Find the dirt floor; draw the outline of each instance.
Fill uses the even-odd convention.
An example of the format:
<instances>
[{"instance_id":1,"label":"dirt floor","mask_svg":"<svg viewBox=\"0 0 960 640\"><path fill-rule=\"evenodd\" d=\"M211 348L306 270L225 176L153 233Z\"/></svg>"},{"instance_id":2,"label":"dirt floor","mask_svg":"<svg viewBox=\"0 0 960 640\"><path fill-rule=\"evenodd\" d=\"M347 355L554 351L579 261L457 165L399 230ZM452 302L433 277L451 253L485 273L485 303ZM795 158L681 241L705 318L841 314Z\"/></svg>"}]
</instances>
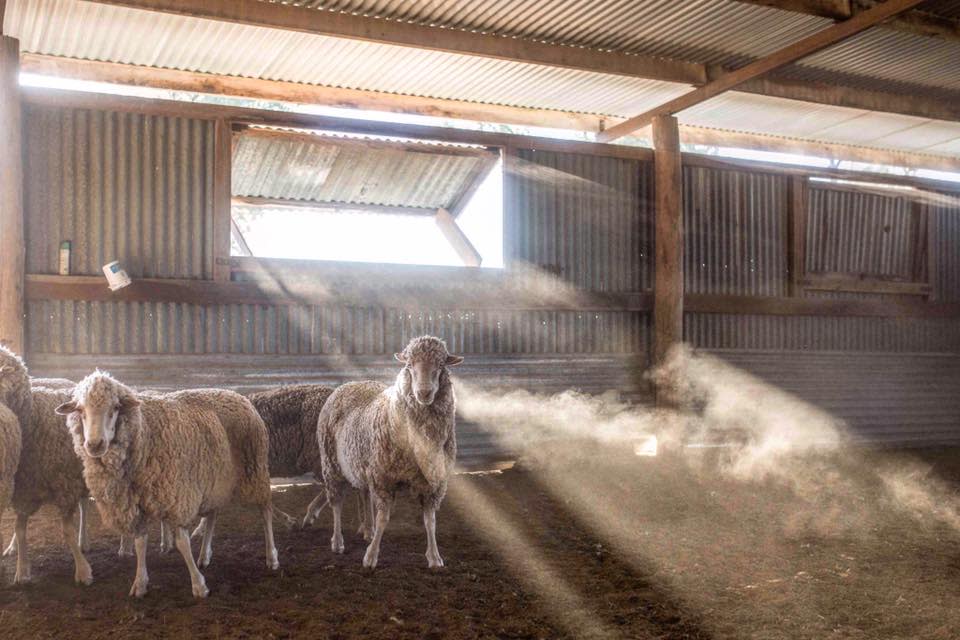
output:
<instances>
[{"instance_id":1,"label":"dirt floor","mask_svg":"<svg viewBox=\"0 0 960 640\"><path fill-rule=\"evenodd\" d=\"M264 569L261 527L251 510L234 508L219 521L212 566L204 572L212 594L206 601L193 600L185 566L176 552L160 556L154 533L149 557L150 591L142 601L127 597L135 561L117 556L117 538L94 524L90 559L97 582L91 587L74 587L72 560L60 543L59 525L46 509L30 521L34 583L24 587L12 587L13 561L7 557L0 595L0 638L153 638L158 637L363 638L956 638L960 632L960 532L943 500L954 500L960 476L960 451L922 454L930 474L918 476L911 454L845 454L802 464L806 476L770 475L747 481L724 474L709 460L687 453L640 458L611 449L544 457L551 461L497 474L457 476L439 516L439 542L447 568L435 573L425 569L423 529L412 499L401 499L387 532L376 571L362 570L363 541L355 533L354 505L348 509L347 553L336 557L329 550L329 511L308 531L277 531L281 568L276 574ZM276 493L276 503L286 511L300 513L315 493L309 486ZM918 493L917 484L890 482L890 477L936 481L939 493ZM1 520L5 540L13 532L10 512Z\"/></svg>"}]
</instances>

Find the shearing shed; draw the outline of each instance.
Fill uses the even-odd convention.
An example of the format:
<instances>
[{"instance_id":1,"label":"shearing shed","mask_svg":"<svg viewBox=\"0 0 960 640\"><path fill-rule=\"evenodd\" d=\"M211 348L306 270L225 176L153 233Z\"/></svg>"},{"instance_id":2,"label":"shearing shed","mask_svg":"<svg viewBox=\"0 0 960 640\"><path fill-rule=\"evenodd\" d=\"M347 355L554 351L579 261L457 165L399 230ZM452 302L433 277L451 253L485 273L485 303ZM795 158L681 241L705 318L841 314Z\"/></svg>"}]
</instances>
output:
<instances>
[{"instance_id":1,"label":"shearing shed","mask_svg":"<svg viewBox=\"0 0 960 640\"><path fill-rule=\"evenodd\" d=\"M954 0L431 0L0 0L0 548L0 635L11 639L40 637L689 638L949 638L960 625L960 8Z\"/></svg>"}]
</instances>

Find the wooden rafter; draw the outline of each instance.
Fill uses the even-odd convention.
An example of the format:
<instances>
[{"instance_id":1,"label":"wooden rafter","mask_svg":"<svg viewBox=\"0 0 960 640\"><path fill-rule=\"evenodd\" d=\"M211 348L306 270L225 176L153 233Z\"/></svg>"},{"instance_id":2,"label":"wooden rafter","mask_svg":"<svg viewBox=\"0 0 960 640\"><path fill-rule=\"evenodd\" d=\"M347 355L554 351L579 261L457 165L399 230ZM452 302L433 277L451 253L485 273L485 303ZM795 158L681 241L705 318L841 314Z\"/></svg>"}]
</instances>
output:
<instances>
[{"instance_id":1,"label":"wooden rafter","mask_svg":"<svg viewBox=\"0 0 960 640\"><path fill-rule=\"evenodd\" d=\"M744 3L765 6L798 13L837 20L844 20L877 4L876 0L737 0ZM932 37L960 41L960 19L932 14L921 9L915 9L906 12L882 24L883 28Z\"/></svg>"},{"instance_id":2,"label":"wooden rafter","mask_svg":"<svg viewBox=\"0 0 960 640\"><path fill-rule=\"evenodd\" d=\"M655 57L552 44L456 29L446 29L330 11L325 11L271 2L223 0L94 0L104 4L256 26L466 55L660 80L698 84L707 80L704 65Z\"/></svg>"},{"instance_id":3,"label":"wooden rafter","mask_svg":"<svg viewBox=\"0 0 960 640\"><path fill-rule=\"evenodd\" d=\"M545 127L596 132L621 122L621 118L534 108L519 107L323 86L292 82L212 74L189 71L24 53L21 57L21 70L26 73L141 87L346 108ZM858 89L822 83L762 77L746 82L736 89L741 92L849 108L894 113L932 119L960 121L960 102L892 92ZM710 71L711 77L716 77L727 71L719 67Z\"/></svg>"},{"instance_id":4,"label":"wooden rafter","mask_svg":"<svg viewBox=\"0 0 960 640\"><path fill-rule=\"evenodd\" d=\"M883 3L789 45L767 56L726 74L700 87L625 121L598 134L598 139L603 142L609 142L649 125L656 116L672 115L708 100L737 86L831 46L920 4L923 0L888 0Z\"/></svg>"}]
</instances>

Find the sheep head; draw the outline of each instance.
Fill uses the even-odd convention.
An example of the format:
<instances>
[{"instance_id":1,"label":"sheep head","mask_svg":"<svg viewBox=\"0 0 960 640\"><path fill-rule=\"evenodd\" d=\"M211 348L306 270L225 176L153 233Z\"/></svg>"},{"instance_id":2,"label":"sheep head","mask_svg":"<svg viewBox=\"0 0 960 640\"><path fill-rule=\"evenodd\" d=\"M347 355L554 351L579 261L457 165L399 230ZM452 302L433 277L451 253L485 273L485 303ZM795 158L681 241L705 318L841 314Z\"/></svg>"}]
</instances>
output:
<instances>
[{"instance_id":1,"label":"sheep head","mask_svg":"<svg viewBox=\"0 0 960 640\"><path fill-rule=\"evenodd\" d=\"M10 410L14 412L21 421L28 418L30 413L30 383L27 369L21 358L7 348L0 345L0 403L5 404Z\"/></svg>"},{"instance_id":2,"label":"sheep head","mask_svg":"<svg viewBox=\"0 0 960 640\"><path fill-rule=\"evenodd\" d=\"M422 336L412 340L402 352L395 354L395 358L405 365L404 369L409 378L409 387L416 402L421 405L426 406L433 403L441 384L441 374L445 373L445 367L458 365L463 361L463 357L450 354L443 340L432 336Z\"/></svg>"},{"instance_id":3,"label":"sheep head","mask_svg":"<svg viewBox=\"0 0 960 640\"><path fill-rule=\"evenodd\" d=\"M105 455L116 439L118 422L124 415L137 409L141 403L134 391L113 378L110 374L98 370L84 378L75 388L72 400L57 407L56 412L61 415L66 415L68 426L75 435L83 437L83 448L88 455L94 458L99 458Z\"/></svg>"}]
</instances>

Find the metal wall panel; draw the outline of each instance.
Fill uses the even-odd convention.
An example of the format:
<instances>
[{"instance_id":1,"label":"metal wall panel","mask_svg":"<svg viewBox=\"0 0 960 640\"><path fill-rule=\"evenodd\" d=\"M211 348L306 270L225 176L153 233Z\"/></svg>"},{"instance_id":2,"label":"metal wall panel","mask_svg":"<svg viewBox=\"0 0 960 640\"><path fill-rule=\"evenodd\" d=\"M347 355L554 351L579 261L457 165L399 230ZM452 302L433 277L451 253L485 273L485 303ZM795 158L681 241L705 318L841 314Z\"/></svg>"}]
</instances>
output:
<instances>
[{"instance_id":1,"label":"metal wall panel","mask_svg":"<svg viewBox=\"0 0 960 640\"><path fill-rule=\"evenodd\" d=\"M683 169L684 239L684 276L686 292L697 293L780 296L786 294L786 273L787 177L770 174L759 174L688 166Z\"/></svg>"},{"instance_id":2,"label":"metal wall panel","mask_svg":"<svg viewBox=\"0 0 960 640\"><path fill-rule=\"evenodd\" d=\"M101 266L117 258L132 277L208 278L211 274L213 127L208 121L123 113L29 106L25 112L25 199L28 273L57 273L59 244L64 240L72 241L72 274L100 275Z\"/></svg>"},{"instance_id":3,"label":"metal wall panel","mask_svg":"<svg viewBox=\"0 0 960 640\"><path fill-rule=\"evenodd\" d=\"M908 197L885 196L877 194L816 187L810 189L810 204L806 240L806 263L808 272L861 273L911 279L916 239L912 213L912 199Z\"/></svg>"},{"instance_id":4,"label":"metal wall panel","mask_svg":"<svg viewBox=\"0 0 960 640\"><path fill-rule=\"evenodd\" d=\"M418 335L433 334L446 340L451 350L473 354L617 354L644 353L647 340L646 322L641 314L629 312L439 310L415 312L367 307L268 306L264 305L197 305L173 303L108 303L69 301L35 301L28 304L28 317L32 320L28 338L30 353L83 354L145 354L152 353L315 354L390 355Z\"/></svg>"},{"instance_id":5,"label":"metal wall panel","mask_svg":"<svg viewBox=\"0 0 960 640\"><path fill-rule=\"evenodd\" d=\"M506 162L504 228L506 239L505 261L529 263L583 289L608 292L638 291L652 287L652 165L638 161L578 154L568 154L521 149Z\"/></svg>"},{"instance_id":6,"label":"metal wall panel","mask_svg":"<svg viewBox=\"0 0 960 640\"><path fill-rule=\"evenodd\" d=\"M695 347L710 349L771 349L795 352L804 351L818 351L931 352L960 354L960 323L951 318L937 319L859 317L779 316L687 313L684 318L684 339Z\"/></svg>"},{"instance_id":7,"label":"metal wall panel","mask_svg":"<svg viewBox=\"0 0 960 640\"><path fill-rule=\"evenodd\" d=\"M931 249L934 255L933 263L936 267L936 271L932 276L935 299L942 301L960 301L960 197L956 194L945 194L945 200L938 206L929 207L934 234Z\"/></svg>"},{"instance_id":8,"label":"metal wall panel","mask_svg":"<svg viewBox=\"0 0 960 640\"><path fill-rule=\"evenodd\" d=\"M845 421L849 436L855 441L883 444L914 445L960 444L960 359L953 355L813 352L795 353L719 351L714 353L731 364L780 389L787 391Z\"/></svg>"}]
</instances>

